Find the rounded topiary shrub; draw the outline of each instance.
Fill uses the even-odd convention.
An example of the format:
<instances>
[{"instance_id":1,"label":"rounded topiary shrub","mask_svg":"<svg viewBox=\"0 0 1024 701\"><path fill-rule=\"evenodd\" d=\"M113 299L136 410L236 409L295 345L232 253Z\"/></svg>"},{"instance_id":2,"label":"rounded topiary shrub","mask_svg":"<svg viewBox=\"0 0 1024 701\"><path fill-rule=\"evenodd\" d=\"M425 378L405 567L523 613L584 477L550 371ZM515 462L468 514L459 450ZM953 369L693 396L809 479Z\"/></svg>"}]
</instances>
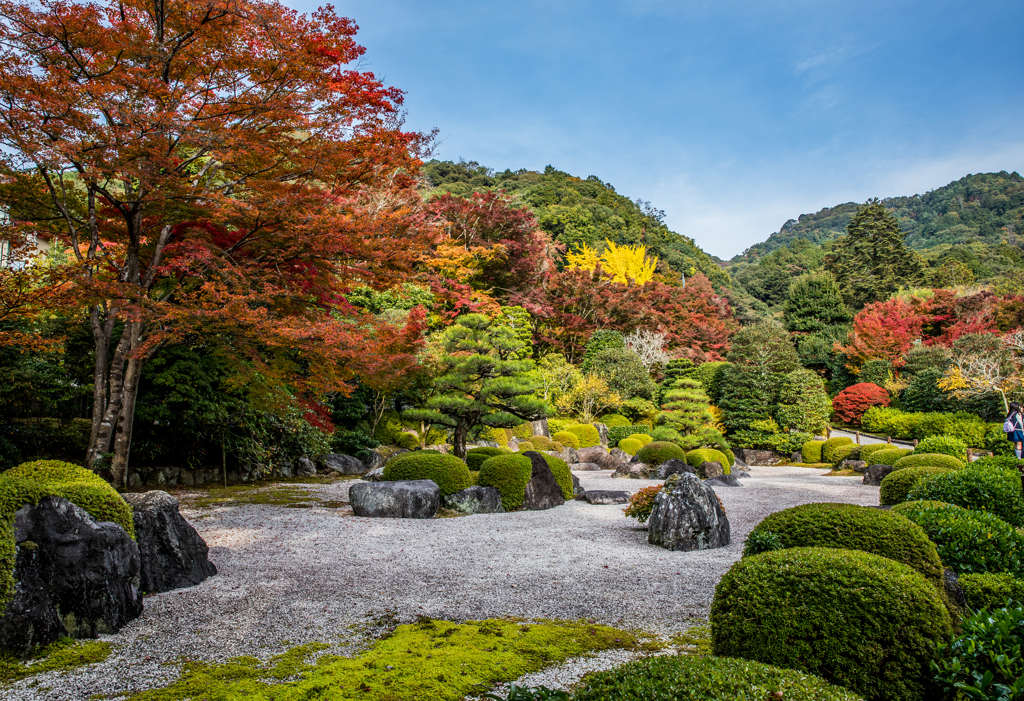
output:
<instances>
[{"instance_id":1,"label":"rounded topiary shrub","mask_svg":"<svg viewBox=\"0 0 1024 701\"><path fill-rule=\"evenodd\" d=\"M610 414L599 417L598 422L605 424L609 429L621 427L631 426L631 420L620 414Z\"/></svg>"},{"instance_id":2,"label":"rounded topiary shrub","mask_svg":"<svg viewBox=\"0 0 1024 701\"><path fill-rule=\"evenodd\" d=\"M855 460L859 459L860 451L860 446L852 445L842 445L835 447L832 451L832 465L837 466L845 460Z\"/></svg>"},{"instance_id":3,"label":"rounded topiary shrub","mask_svg":"<svg viewBox=\"0 0 1024 701\"><path fill-rule=\"evenodd\" d=\"M945 435L936 435L927 437L921 440L915 449L915 453L928 454L944 454L955 458L965 463L967 457L967 446L965 442L956 437Z\"/></svg>"},{"instance_id":4,"label":"rounded topiary shrub","mask_svg":"<svg viewBox=\"0 0 1024 701\"><path fill-rule=\"evenodd\" d=\"M900 459L913 453L912 449L890 448L883 450L877 451L870 454L870 460L866 461L870 464L894 465Z\"/></svg>"},{"instance_id":5,"label":"rounded topiary shrub","mask_svg":"<svg viewBox=\"0 0 1024 701\"><path fill-rule=\"evenodd\" d=\"M935 453L915 453L899 458L893 465L894 471L912 467L942 467L953 470L957 470L964 467L964 463L959 459L945 454Z\"/></svg>"},{"instance_id":6,"label":"rounded topiary shrub","mask_svg":"<svg viewBox=\"0 0 1024 701\"><path fill-rule=\"evenodd\" d=\"M698 467L703 463L717 461L722 465L726 473L730 473L731 465L727 455L723 452L716 449L706 448L701 448L687 452L685 457L686 463L692 467Z\"/></svg>"},{"instance_id":7,"label":"rounded topiary shrub","mask_svg":"<svg viewBox=\"0 0 1024 701\"><path fill-rule=\"evenodd\" d=\"M586 675L573 696L574 701L725 701L773 699L778 692L788 701L859 701L860 696L809 674L742 659L718 657L697 657L681 655L668 657L659 656L633 661L611 670Z\"/></svg>"},{"instance_id":8,"label":"rounded topiary shrub","mask_svg":"<svg viewBox=\"0 0 1024 701\"><path fill-rule=\"evenodd\" d=\"M531 441L520 441L517 446L517 452L521 453L528 451L532 451L536 449L534 445Z\"/></svg>"},{"instance_id":9,"label":"rounded topiary shrub","mask_svg":"<svg viewBox=\"0 0 1024 701\"><path fill-rule=\"evenodd\" d=\"M1015 469L991 464L972 464L960 470L930 477L915 484L908 494L908 500L933 500L957 505L970 510L991 512L1015 526L1021 525L1024 510L1021 493L1021 478Z\"/></svg>"},{"instance_id":10,"label":"rounded topiary shrub","mask_svg":"<svg viewBox=\"0 0 1024 701\"><path fill-rule=\"evenodd\" d=\"M826 441L812 440L804 444L801 450L802 459L804 463L818 463L822 462L822 449Z\"/></svg>"},{"instance_id":11,"label":"rounded topiary shrub","mask_svg":"<svg viewBox=\"0 0 1024 701\"><path fill-rule=\"evenodd\" d=\"M751 532L751 538L763 538L765 534L775 534L782 548L809 547L836 548L869 552L909 565L937 584L942 579L943 567L935 546L920 526L901 515L864 506L840 503L812 503L794 507L768 515Z\"/></svg>"},{"instance_id":12,"label":"rounded topiary shrub","mask_svg":"<svg viewBox=\"0 0 1024 701\"><path fill-rule=\"evenodd\" d=\"M383 479L387 481L414 480L433 480L438 486L442 495L449 495L471 486L472 482L467 463L453 455L445 455L424 451L400 454L388 461L384 468Z\"/></svg>"},{"instance_id":13,"label":"rounded topiary shrub","mask_svg":"<svg viewBox=\"0 0 1024 701\"><path fill-rule=\"evenodd\" d=\"M628 425L613 428L609 428L608 435L608 446L615 446L621 440L636 434L650 434L651 430L649 426L641 425Z\"/></svg>"},{"instance_id":14,"label":"rounded topiary shrub","mask_svg":"<svg viewBox=\"0 0 1024 701\"><path fill-rule=\"evenodd\" d=\"M960 576L958 580L963 591L968 609L975 611L982 609L995 609L1013 606L1024 606L1024 580L1014 577L1011 573L1000 572L998 573L970 573Z\"/></svg>"},{"instance_id":15,"label":"rounded topiary shrub","mask_svg":"<svg viewBox=\"0 0 1024 701\"><path fill-rule=\"evenodd\" d=\"M13 524L15 511L27 504L37 504L42 497L51 496L64 498L82 508L99 521L113 522L121 526L134 539L135 535L133 511L124 499L103 479L91 471L67 462L48 460L42 460L20 464L0 474L0 612L4 609L15 588L13 575L16 551Z\"/></svg>"},{"instance_id":16,"label":"rounded topiary shrub","mask_svg":"<svg viewBox=\"0 0 1024 701\"><path fill-rule=\"evenodd\" d=\"M575 495L572 474L568 464L559 458L541 453L539 453L547 463L551 470L566 500L572 500Z\"/></svg>"},{"instance_id":17,"label":"rounded topiary shrub","mask_svg":"<svg viewBox=\"0 0 1024 701\"><path fill-rule=\"evenodd\" d=\"M553 444L552 440L542 435L536 435L531 438L530 441L538 451L544 451L551 450Z\"/></svg>"},{"instance_id":18,"label":"rounded topiary shrub","mask_svg":"<svg viewBox=\"0 0 1024 701\"><path fill-rule=\"evenodd\" d=\"M643 447L644 444L639 440L631 438L626 438L619 441L617 447L632 456L637 454Z\"/></svg>"},{"instance_id":19,"label":"rounded topiary shrub","mask_svg":"<svg viewBox=\"0 0 1024 701\"><path fill-rule=\"evenodd\" d=\"M507 447L509 441L511 437L511 433L508 429L502 428L491 428L481 432L481 438L495 442L502 447Z\"/></svg>"},{"instance_id":20,"label":"rounded topiary shrub","mask_svg":"<svg viewBox=\"0 0 1024 701\"><path fill-rule=\"evenodd\" d=\"M579 445L573 447L583 448L596 446L600 445L600 435L596 427L591 424L574 424L566 427L566 431L574 435L578 438Z\"/></svg>"},{"instance_id":21,"label":"rounded topiary shrub","mask_svg":"<svg viewBox=\"0 0 1024 701\"><path fill-rule=\"evenodd\" d=\"M521 454L512 454L493 457L484 462L480 469L478 484L491 487L497 488L501 496L502 505L505 511L514 511L522 506L525 493L525 488L532 475L532 464L529 458Z\"/></svg>"},{"instance_id":22,"label":"rounded topiary shrub","mask_svg":"<svg viewBox=\"0 0 1024 701\"><path fill-rule=\"evenodd\" d=\"M640 462L653 466L657 466L672 458L685 459L686 452L676 444L667 442L655 441L642 447L636 454Z\"/></svg>"},{"instance_id":23,"label":"rounded topiary shrub","mask_svg":"<svg viewBox=\"0 0 1024 701\"><path fill-rule=\"evenodd\" d=\"M493 456L508 454L507 450L501 448L489 447L478 447L467 450L466 463L471 471L479 471L481 465L488 459Z\"/></svg>"},{"instance_id":24,"label":"rounded topiary shrub","mask_svg":"<svg viewBox=\"0 0 1024 701\"><path fill-rule=\"evenodd\" d=\"M409 450L413 450L420 447L420 441L418 437L408 432L403 431L397 433L395 437L395 444L402 448Z\"/></svg>"},{"instance_id":25,"label":"rounded topiary shrub","mask_svg":"<svg viewBox=\"0 0 1024 701\"><path fill-rule=\"evenodd\" d=\"M575 434L567 431L555 432L552 439L566 446L576 449L580 449L580 440Z\"/></svg>"},{"instance_id":26,"label":"rounded topiary shrub","mask_svg":"<svg viewBox=\"0 0 1024 701\"><path fill-rule=\"evenodd\" d=\"M711 612L712 640L715 655L748 659L806 671L863 695L869 701L923 701L929 697L929 668L937 646L950 638L951 618L936 587L910 566L872 553L826 548L795 548L767 552L738 561L717 585Z\"/></svg>"},{"instance_id":27,"label":"rounded topiary shrub","mask_svg":"<svg viewBox=\"0 0 1024 701\"><path fill-rule=\"evenodd\" d=\"M884 464L882 463L878 463L873 458L878 452L892 449L891 444L883 443L879 443L875 444L861 445L860 458L869 464Z\"/></svg>"},{"instance_id":28,"label":"rounded topiary shrub","mask_svg":"<svg viewBox=\"0 0 1024 701\"><path fill-rule=\"evenodd\" d=\"M946 566L960 573L1008 572L1017 576L1024 576L1024 536L1012 526L991 513L972 511L954 505L931 501L912 501L895 506L894 510L921 526L931 540L935 543L940 557Z\"/></svg>"},{"instance_id":29,"label":"rounded topiary shrub","mask_svg":"<svg viewBox=\"0 0 1024 701\"><path fill-rule=\"evenodd\" d=\"M825 441L822 447L822 461L829 463L834 462L834 450L841 446L854 445L853 439L847 437L834 437Z\"/></svg>"},{"instance_id":30,"label":"rounded topiary shrub","mask_svg":"<svg viewBox=\"0 0 1024 701\"><path fill-rule=\"evenodd\" d=\"M912 467L892 472L882 480L880 488L880 505L893 505L906 501L911 488L920 480L932 475L948 472L949 468L933 467Z\"/></svg>"},{"instance_id":31,"label":"rounded topiary shrub","mask_svg":"<svg viewBox=\"0 0 1024 701\"><path fill-rule=\"evenodd\" d=\"M645 433L634 433L627 437L630 439L634 439L640 441L642 446L650 443L654 441L653 437Z\"/></svg>"},{"instance_id":32,"label":"rounded topiary shrub","mask_svg":"<svg viewBox=\"0 0 1024 701\"><path fill-rule=\"evenodd\" d=\"M560 453L565 449L565 446L561 443L557 441L552 441L550 450L555 452Z\"/></svg>"},{"instance_id":33,"label":"rounded topiary shrub","mask_svg":"<svg viewBox=\"0 0 1024 701\"><path fill-rule=\"evenodd\" d=\"M735 465L735 456L732 450L728 448L726 448L721 451L726 457L728 461L730 468Z\"/></svg>"}]
</instances>

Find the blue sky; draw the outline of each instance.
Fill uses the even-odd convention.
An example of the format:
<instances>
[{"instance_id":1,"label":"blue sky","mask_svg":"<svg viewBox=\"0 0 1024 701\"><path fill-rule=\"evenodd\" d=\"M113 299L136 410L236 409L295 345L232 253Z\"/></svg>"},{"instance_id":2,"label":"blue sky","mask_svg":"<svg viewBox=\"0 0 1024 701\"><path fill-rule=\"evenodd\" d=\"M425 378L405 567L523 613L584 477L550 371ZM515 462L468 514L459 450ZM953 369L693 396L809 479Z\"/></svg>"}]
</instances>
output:
<instances>
[{"instance_id":1,"label":"blue sky","mask_svg":"<svg viewBox=\"0 0 1024 701\"><path fill-rule=\"evenodd\" d=\"M694 238L706 251L726 258L765 238L792 217L844 202L925 192L970 173L1024 169L1024 2L1013 0L900 2L805 0L780 1L562 0L475 0L353 0L336 4L337 11L360 24L358 39L368 50L362 66L407 92L408 127L419 130L439 129L438 158L475 160L496 169L542 169L549 164L578 176L597 175L628 197L648 200L667 213L669 227ZM287 0L294 8L308 12L317 4Z\"/></svg>"}]
</instances>

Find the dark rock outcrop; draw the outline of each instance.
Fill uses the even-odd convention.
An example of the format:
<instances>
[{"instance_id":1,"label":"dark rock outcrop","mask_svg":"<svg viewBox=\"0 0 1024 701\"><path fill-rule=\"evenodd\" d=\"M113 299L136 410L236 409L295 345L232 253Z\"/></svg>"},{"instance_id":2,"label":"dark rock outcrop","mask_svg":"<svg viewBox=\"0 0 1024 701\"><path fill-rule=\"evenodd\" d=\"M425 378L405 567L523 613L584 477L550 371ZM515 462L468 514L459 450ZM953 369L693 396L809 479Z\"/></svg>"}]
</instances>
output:
<instances>
[{"instance_id":1,"label":"dark rock outcrop","mask_svg":"<svg viewBox=\"0 0 1024 701\"><path fill-rule=\"evenodd\" d=\"M357 483L352 485L349 491L349 497L355 515L363 517L404 518L433 518L440 506L441 495L437 484L430 480L410 480L408 481L384 481L372 483Z\"/></svg>"},{"instance_id":2,"label":"dark rock outcrop","mask_svg":"<svg viewBox=\"0 0 1024 701\"><path fill-rule=\"evenodd\" d=\"M368 470L367 466L360 460L352 456L341 454L329 453L320 456L318 462L324 470L343 475L364 475Z\"/></svg>"},{"instance_id":3,"label":"dark rock outcrop","mask_svg":"<svg viewBox=\"0 0 1024 701\"><path fill-rule=\"evenodd\" d=\"M893 466L877 464L869 466L864 472L863 485L879 486L882 480L893 471Z\"/></svg>"},{"instance_id":4,"label":"dark rock outcrop","mask_svg":"<svg viewBox=\"0 0 1024 701\"><path fill-rule=\"evenodd\" d=\"M526 484L523 506L523 510L544 510L565 504L565 498L547 462L541 454L535 451L528 451L523 454L531 460L532 467L531 480Z\"/></svg>"},{"instance_id":5,"label":"dark rock outcrop","mask_svg":"<svg viewBox=\"0 0 1024 701\"><path fill-rule=\"evenodd\" d=\"M712 487L703 482L694 474L684 473L670 476L656 497L649 521L648 531L649 543L671 550L689 551L722 547L730 543L730 524Z\"/></svg>"},{"instance_id":6,"label":"dark rock outcrop","mask_svg":"<svg viewBox=\"0 0 1024 701\"><path fill-rule=\"evenodd\" d=\"M778 464L784 461L782 456L775 452L770 450L748 449L735 449L735 455L736 459L744 464L740 466L769 466Z\"/></svg>"},{"instance_id":7,"label":"dark rock outcrop","mask_svg":"<svg viewBox=\"0 0 1024 701\"><path fill-rule=\"evenodd\" d=\"M137 541L141 557L140 584L142 590L147 593L157 593L196 585L217 572L216 568L208 558L209 549L206 543L191 524L180 515L178 501L166 492L155 490L150 492L123 495L125 499L132 507Z\"/></svg>"},{"instance_id":8,"label":"dark rock outcrop","mask_svg":"<svg viewBox=\"0 0 1024 701\"><path fill-rule=\"evenodd\" d=\"M442 504L445 508L468 514L489 513L500 513L504 512L501 502L500 493L497 488L475 485L455 493L442 497Z\"/></svg>"},{"instance_id":9,"label":"dark rock outcrop","mask_svg":"<svg viewBox=\"0 0 1024 701\"><path fill-rule=\"evenodd\" d=\"M856 460L846 459L839 464L838 469L843 470L850 470L861 473L865 472L868 466L866 462L861 460Z\"/></svg>"},{"instance_id":10,"label":"dark rock outcrop","mask_svg":"<svg viewBox=\"0 0 1024 701\"><path fill-rule=\"evenodd\" d=\"M576 499L594 505L619 504L625 504L629 502L630 494L624 491L602 490L589 490Z\"/></svg>"},{"instance_id":11,"label":"dark rock outcrop","mask_svg":"<svg viewBox=\"0 0 1024 701\"><path fill-rule=\"evenodd\" d=\"M965 594L963 589L959 582L958 576L953 570L946 568L943 574L943 585L949 599L959 607L964 610L967 604Z\"/></svg>"},{"instance_id":12,"label":"dark rock outcrop","mask_svg":"<svg viewBox=\"0 0 1024 701\"><path fill-rule=\"evenodd\" d=\"M582 486L579 477L574 474L572 475L573 487L573 497L577 499L581 497L586 491Z\"/></svg>"},{"instance_id":13,"label":"dark rock outcrop","mask_svg":"<svg viewBox=\"0 0 1024 701\"><path fill-rule=\"evenodd\" d=\"M690 473L695 473L695 469L683 460L678 458L672 458L658 466L657 471L654 476L657 479L664 480L673 474Z\"/></svg>"},{"instance_id":14,"label":"dark rock outcrop","mask_svg":"<svg viewBox=\"0 0 1024 701\"><path fill-rule=\"evenodd\" d=\"M298 459L296 466L296 476L301 476L305 477L314 476L318 473L312 460L308 456L303 456Z\"/></svg>"},{"instance_id":15,"label":"dark rock outcrop","mask_svg":"<svg viewBox=\"0 0 1024 701\"><path fill-rule=\"evenodd\" d=\"M14 527L17 547L14 574L17 587L0 620L0 647L25 657L37 646L46 645L61 637L95 638L99 633L114 633L143 612L143 599L139 585L140 559L139 548L126 531L115 523L99 522L83 509L64 498L49 496L41 498L38 505L27 505L16 511Z\"/></svg>"},{"instance_id":16,"label":"dark rock outcrop","mask_svg":"<svg viewBox=\"0 0 1024 701\"><path fill-rule=\"evenodd\" d=\"M384 468L381 466L368 471L365 475L363 475L362 479L369 482L377 482L383 480L383 472Z\"/></svg>"},{"instance_id":17,"label":"dark rock outcrop","mask_svg":"<svg viewBox=\"0 0 1024 701\"><path fill-rule=\"evenodd\" d=\"M695 473L703 479L712 479L723 476L725 472L721 462L717 461L706 461L696 468Z\"/></svg>"},{"instance_id":18,"label":"dark rock outcrop","mask_svg":"<svg viewBox=\"0 0 1024 701\"><path fill-rule=\"evenodd\" d=\"M657 471L654 467L642 462L631 462L620 465L611 476L613 478L649 479L654 479Z\"/></svg>"},{"instance_id":19,"label":"dark rock outcrop","mask_svg":"<svg viewBox=\"0 0 1024 701\"><path fill-rule=\"evenodd\" d=\"M625 463L630 461L632 456L627 453L621 449L616 447L609 450L609 455L614 459L621 463Z\"/></svg>"}]
</instances>

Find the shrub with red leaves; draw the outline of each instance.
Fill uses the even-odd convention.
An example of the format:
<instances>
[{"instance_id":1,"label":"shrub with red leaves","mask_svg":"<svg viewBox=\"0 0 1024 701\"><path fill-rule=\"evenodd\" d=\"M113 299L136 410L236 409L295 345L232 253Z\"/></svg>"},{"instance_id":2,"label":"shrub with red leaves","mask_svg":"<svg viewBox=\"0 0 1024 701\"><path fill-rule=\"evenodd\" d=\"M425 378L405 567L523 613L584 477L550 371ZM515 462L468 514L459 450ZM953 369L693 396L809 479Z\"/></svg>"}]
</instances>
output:
<instances>
[{"instance_id":1,"label":"shrub with red leaves","mask_svg":"<svg viewBox=\"0 0 1024 701\"><path fill-rule=\"evenodd\" d=\"M833 399L834 416L839 420L847 424L860 425L862 417L869 407L876 406L890 406L890 399L888 393L884 388L872 383L859 383L845 389Z\"/></svg>"}]
</instances>

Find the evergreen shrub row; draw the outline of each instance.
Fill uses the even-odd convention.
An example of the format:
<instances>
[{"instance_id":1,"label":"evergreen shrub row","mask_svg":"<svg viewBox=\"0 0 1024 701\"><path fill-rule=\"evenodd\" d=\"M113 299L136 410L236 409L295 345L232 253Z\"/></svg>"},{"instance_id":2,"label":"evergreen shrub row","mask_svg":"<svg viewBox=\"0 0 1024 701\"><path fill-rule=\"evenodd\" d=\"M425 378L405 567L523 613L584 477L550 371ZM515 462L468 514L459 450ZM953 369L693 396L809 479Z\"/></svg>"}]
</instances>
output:
<instances>
[{"instance_id":1,"label":"evergreen shrub row","mask_svg":"<svg viewBox=\"0 0 1024 701\"><path fill-rule=\"evenodd\" d=\"M909 493L917 482L929 476L949 472L949 468L935 467L911 467L903 470L893 471L882 480L880 487L880 505L894 505L906 501Z\"/></svg>"},{"instance_id":2,"label":"evergreen shrub row","mask_svg":"<svg viewBox=\"0 0 1024 701\"><path fill-rule=\"evenodd\" d=\"M893 464L894 471L912 467L943 467L953 470L958 470L964 468L964 461L946 454L936 453L925 453L915 452L896 460Z\"/></svg>"},{"instance_id":3,"label":"evergreen shrub row","mask_svg":"<svg viewBox=\"0 0 1024 701\"><path fill-rule=\"evenodd\" d=\"M976 415L965 412L952 413L936 412L913 413L887 407L872 407L865 412L862 421L862 427L867 431L900 439L923 439L930 436L945 435L958 439L968 446L981 447L985 445L989 425Z\"/></svg>"}]
</instances>

